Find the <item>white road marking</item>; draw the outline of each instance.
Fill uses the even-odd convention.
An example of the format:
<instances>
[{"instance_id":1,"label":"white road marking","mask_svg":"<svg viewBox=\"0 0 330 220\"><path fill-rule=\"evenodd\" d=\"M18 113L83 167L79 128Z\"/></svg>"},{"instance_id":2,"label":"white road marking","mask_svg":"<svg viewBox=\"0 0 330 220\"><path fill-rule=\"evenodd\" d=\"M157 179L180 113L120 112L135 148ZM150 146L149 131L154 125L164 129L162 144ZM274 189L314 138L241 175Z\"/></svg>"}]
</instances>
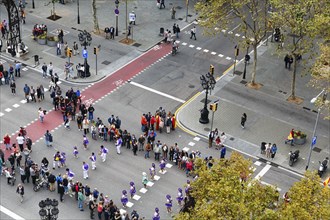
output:
<instances>
[{"instance_id":1,"label":"white road marking","mask_svg":"<svg viewBox=\"0 0 330 220\"><path fill-rule=\"evenodd\" d=\"M241 35L239 34L235 34L236 37L239 37Z\"/></svg>"},{"instance_id":2,"label":"white road marking","mask_svg":"<svg viewBox=\"0 0 330 220\"><path fill-rule=\"evenodd\" d=\"M198 50L199 50L203 49L200 47L195 48Z\"/></svg>"},{"instance_id":3,"label":"white road marking","mask_svg":"<svg viewBox=\"0 0 330 220\"><path fill-rule=\"evenodd\" d=\"M127 211L123 209L120 209L120 214L121 216L125 215Z\"/></svg>"},{"instance_id":4,"label":"white road marking","mask_svg":"<svg viewBox=\"0 0 330 220\"><path fill-rule=\"evenodd\" d=\"M168 163L166 165L167 168L171 168L173 165Z\"/></svg>"},{"instance_id":5,"label":"white road marking","mask_svg":"<svg viewBox=\"0 0 330 220\"><path fill-rule=\"evenodd\" d=\"M223 57L225 55L221 54L218 54L219 57Z\"/></svg>"},{"instance_id":6,"label":"white road marking","mask_svg":"<svg viewBox=\"0 0 330 220\"><path fill-rule=\"evenodd\" d=\"M165 170L162 172L160 169L159 173L163 174L163 175L167 173L167 171Z\"/></svg>"},{"instance_id":7,"label":"white road marking","mask_svg":"<svg viewBox=\"0 0 330 220\"><path fill-rule=\"evenodd\" d=\"M259 161L255 161L254 165L255 163L255 165L260 166L262 163Z\"/></svg>"},{"instance_id":8,"label":"white road marking","mask_svg":"<svg viewBox=\"0 0 330 220\"><path fill-rule=\"evenodd\" d=\"M130 84L141 88L157 94L163 96L174 100L182 103L185 103L185 101L181 99L175 97L168 94L166 94L162 92L156 90L145 86L135 82L132 82L131 80Z\"/></svg>"},{"instance_id":9,"label":"white road marking","mask_svg":"<svg viewBox=\"0 0 330 220\"><path fill-rule=\"evenodd\" d=\"M202 51L206 53L210 51L206 49L204 49L204 50Z\"/></svg>"},{"instance_id":10,"label":"white road marking","mask_svg":"<svg viewBox=\"0 0 330 220\"><path fill-rule=\"evenodd\" d=\"M152 187L154 184L154 183L150 181L146 184L148 187Z\"/></svg>"},{"instance_id":11,"label":"white road marking","mask_svg":"<svg viewBox=\"0 0 330 220\"><path fill-rule=\"evenodd\" d=\"M196 46L192 45L189 45L190 48L194 48Z\"/></svg>"},{"instance_id":12,"label":"white road marking","mask_svg":"<svg viewBox=\"0 0 330 220\"><path fill-rule=\"evenodd\" d=\"M227 60L231 60L231 57L226 57Z\"/></svg>"},{"instance_id":13,"label":"white road marking","mask_svg":"<svg viewBox=\"0 0 330 220\"><path fill-rule=\"evenodd\" d=\"M13 110L9 108L6 108L5 111L7 112L11 112Z\"/></svg>"},{"instance_id":14,"label":"white road marking","mask_svg":"<svg viewBox=\"0 0 330 220\"><path fill-rule=\"evenodd\" d=\"M17 104L14 104L13 107L15 108L17 108L21 105Z\"/></svg>"},{"instance_id":15,"label":"white road marking","mask_svg":"<svg viewBox=\"0 0 330 220\"><path fill-rule=\"evenodd\" d=\"M133 198L133 199L137 201L142 197L138 195L134 195Z\"/></svg>"},{"instance_id":16,"label":"white road marking","mask_svg":"<svg viewBox=\"0 0 330 220\"><path fill-rule=\"evenodd\" d=\"M25 67L21 69L24 71L27 71L29 69Z\"/></svg>"},{"instance_id":17,"label":"white road marking","mask_svg":"<svg viewBox=\"0 0 330 220\"><path fill-rule=\"evenodd\" d=\"M196 144L193 142L189 142L188 145L190 146L194 146Z\"/></svg>"},{"instance_id":18,"label":"white road marking","mask_svg":"<svg viewBox=\"0 0 330 220\"><path fill-rule=\"evenodd\" d=\"M176 40L176 43L180 43L180 41L178 40Z\"/></svg>"},{"instance_id":19,"label":"white road marking","mask_svg":"<svg viewBox=\"0 0 330 220\"><path fill-rule=\"evenodd\" d=\"M256 179L260 180L262 176L266 174L266 173L271 167L272 166L268 164L253 178Z\"/></svg>"},{"instance_id":20,"label":"white road marking","mask_svg":"<svg viewBox=\"0 0 330 220\"><path fill-rule=\"evenodd\" d=\"M245 39L245 36L242 36L243 39Z\"/></svg>"},{"instance_id":21,"label":"white road marking","mask_svg":"<svg viewBox=\"0 0 330 220\"><path fill-rule=\"evenodd\" d=\"M130 208L135 204L133 203L128 201L126 205L126 206Z\"/></svg>"},{"instance_id":22,"label":"white road marking","mask_svg":"<svg viewBox=\"0 0 330 220\"><path fill-rule=\"evenodd\" d=\"M144 194L148 191L146 188L142 188L138 191Z\"/></svg>"},{"instance_id":23,"label":"white road marking","mask_svg":"<svg viewBox=\"0 0 330 220\"><path fill-rule=\"evenodd\" d=\"M220 30L224 33L227 31L224 29Z\"/></svg>"},{"instance_id":24,"label":"white road marking","mask_svg":"<svg viewBox=\"0 0 330 220\"><path fill-rule=\"evenodd\" d=\"M23 104L27 103L27 100L22 100L19 102Z\"/></svg>"},{"instance_id":25,"label":"white road marking","mask_svg":"<svg viewBox=\"0 0 330 220\"><path fill-rule=\"evenodd\" d=\"M186 46L188 44L185 42L183 42L182 45Z\"/></svg>"},{"instance_id":26,"label":"white road marking","mask_svg":"<svg viewBox=\"0 0 330 220\"><path fill-rule=\"evenodd\" d=\"M211 52L212 55L216 55L216 52Z\"/></svg>"},{"instance_id":27,"label":"white road marking","mask_svg":"<svg viewBox=\"0 0 330 220\"><path fill-rule=\"evenodd\" d=\"M13 219L20 220L25 220L24 218L20 216L6 208L1 205L0 206L0 212L2 212L7 215L13 218Z\"/></svg>"},{"instance_id":28,"label":"white road marking","mask_svg":"<svg viewBox=\"0 0 330 220\"><path fill-rule=\"evenodd\" d=\"M0 117L4 116L4 113L0 112Z\"/></svg>"},{"instance_id":29,"label":"white road marking","mask_svg":"<svg viewBox=\"0 0 330 220\"><path fill-rule=\"evenodd\" d=\"M160 178L160 176L156 175L155 174L154 178L157 182Z\"/></svg>"},{"instance_id":30,"label":"white road marking","mask_svg":"<svg viewBox=\"0 0 330 220\"><path fill-rule=\"evenodd\" d=\"M185 146L182 150L186 152L188 152L190 148L186 147Z\"/></svg>"},{"instance_id":31,"label":"white road marking","mask_svg":"<svg viewBox=\"0 0 330 220\"><path fill-rule=\"evenodd\" d=\"M199 141L201 139L198 137L194 137L193 140L195 141Z\"/></svg>"},{"instance_id":32,"label":"white road marking","mask_svg":"<svg viewBox=\"0 0 330 220\"><path fill-rule=\"evenodd\" d=\"M239 27L242 25L240 24L239 24L230 31L231 33Z\"/></svg>"}]
</instances>

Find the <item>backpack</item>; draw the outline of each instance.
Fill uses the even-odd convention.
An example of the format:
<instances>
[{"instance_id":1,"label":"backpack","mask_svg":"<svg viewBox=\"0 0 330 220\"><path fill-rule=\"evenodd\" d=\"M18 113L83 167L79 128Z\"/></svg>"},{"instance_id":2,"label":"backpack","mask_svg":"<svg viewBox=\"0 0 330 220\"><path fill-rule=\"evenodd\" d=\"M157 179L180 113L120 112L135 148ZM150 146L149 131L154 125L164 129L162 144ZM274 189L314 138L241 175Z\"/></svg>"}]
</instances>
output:
<instances>
[{"instance_id":1,"label":"backpack","mask_svg":"<svg viewBox=\"0 0 330 220\"><path fill-rule=\"evenodd\" d=\"M53 138L51 134L49 134L48 137L49 142L53 142Z\"/></svg>"}]
</instances>

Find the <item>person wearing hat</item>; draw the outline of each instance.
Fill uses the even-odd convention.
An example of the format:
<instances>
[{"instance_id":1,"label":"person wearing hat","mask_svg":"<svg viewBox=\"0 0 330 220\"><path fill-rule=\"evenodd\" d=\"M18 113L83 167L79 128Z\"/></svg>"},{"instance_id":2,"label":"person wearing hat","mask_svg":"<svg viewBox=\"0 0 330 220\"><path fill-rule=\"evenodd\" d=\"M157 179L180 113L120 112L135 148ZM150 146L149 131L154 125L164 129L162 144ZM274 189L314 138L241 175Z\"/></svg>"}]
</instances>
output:
<instances>
[{"instance_id":1,"label":"person wearing hat","mask_svg":"<svg viewBox=\"0 0 330 220\"><path fill-rule=\"evenodd\" d=\"M148 179L147 174L144 172L141 174L143 175L142 179L142 183L144 186L145 189L147 187Z\"/></svg>"},{"instance_id":2,"label":"person wearing hat","mask_svg":"<svg viewBox=\"0 0 330 220\"><path fill-rule=\"evenodd\" d=\"M167 212L170 213L172 212L171 207L172 209L172 199L170 195L166 195L166 201L165 205L167 209Z\"/></svg>"},{"instance_id":3,"label":"person wearing hat","mask_svg":"<svg viewBox=\"0 0 330 220\"><path fill-rule=\"evenodd\" d=\"M136 192L136 190L134 182L130 182L130 192L131 200L133 198Z\"/></svg>"},{"instance_id":4,"label":"person wearing hat","mask_svg":"<svg viewBox=\"0 0 330 220\"><path fill-rule=\"evenodd\" d=\"M160 217L159 210L156 206L155 210L152 220L160 220Z\"/></svg>"},{"instance_id":5,"label":"person wearing hat","mask_svg":"<svg viewBox=\"0 0 330 220\"><path fill-rule=\"evenodd\" d=\"M178 196L176 198L179 205L180 206L182 206L182 202L184 198L183 197L182 189L180 188L178 188L178 195L177 193Z\"/></svg>"},{"instance_id":6,"label":"person wearing hat","mask_svg":"<svg viewBox=\"0 0 330 220\"><path fill-rule=\"evenodd\" d=\"M125 190L122 191L121 202L124 208L126 208L127 202L128 204L127 191Z\"/></svg>"}]
</instances>

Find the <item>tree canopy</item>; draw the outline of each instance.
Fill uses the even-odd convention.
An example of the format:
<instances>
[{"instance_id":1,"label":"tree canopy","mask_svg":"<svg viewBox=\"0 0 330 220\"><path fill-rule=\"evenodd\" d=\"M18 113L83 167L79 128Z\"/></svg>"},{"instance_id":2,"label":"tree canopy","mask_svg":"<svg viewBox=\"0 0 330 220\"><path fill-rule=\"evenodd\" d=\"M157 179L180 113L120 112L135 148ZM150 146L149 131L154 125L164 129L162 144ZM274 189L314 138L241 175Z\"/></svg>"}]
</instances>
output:
<instances>
[{"instance_id":1,"label":"tree canopy","mask_svg":"<svg viewBox=\"0 0 330 220\"><path fill-rule=\"evenodd\" d=\"M279 193L274 186L262 185L258 180L248 177L252 172L251 166L252 162L244 158L241 154L235 152L227 159L214 160L212 168L208 168L206 164L202 159L195 160L197 168L195 172L199 177L191 183L191 190L190 194L196 202L194 207L188 212L181 212L174 217L178 220L199 219L327 219L326 216L330 216L330 191L328 187L324 189L316 172L306 172L305 177L300 181L295 183L289 191L290 202L287 204L280 201Z\"/></svg>"}]
</instances>

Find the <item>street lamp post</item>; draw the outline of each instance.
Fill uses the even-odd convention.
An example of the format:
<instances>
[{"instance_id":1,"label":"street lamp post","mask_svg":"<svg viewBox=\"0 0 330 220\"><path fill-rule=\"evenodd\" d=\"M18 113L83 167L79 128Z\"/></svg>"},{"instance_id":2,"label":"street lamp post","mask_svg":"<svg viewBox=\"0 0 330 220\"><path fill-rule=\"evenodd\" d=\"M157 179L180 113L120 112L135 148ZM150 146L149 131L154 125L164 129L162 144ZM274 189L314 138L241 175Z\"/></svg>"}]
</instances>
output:
<instances>
[{"instance_id":1,"label":"street lamp post","mask_svg":"<svg viewBox=\"0 0 330 220\"><path fill-rule=\"evenodd\" d=\"M58 205L58 201L55 199L52 200L48 198L45 200L41 200L39 203L40 210L39 213L41 220L55 220L58 218L59 210L57 207Z\"/></svg>"},{"instance_id":2,"label":"street lamp post","mask_svg":"<svg viewBox=\"0 0 330 220\"><path fill-rule=\"evenodd\" d=\"M84 61L84 69L85 77L87 77L87 74L89 71L87 60L88 56L87 50L87 46L90 46L92 39L91 34L84 30L85 31L81 31L78 35L79 40L82 47L83 45L84 49L83 53Z\"/></svg>"},{"instance_id":3,"label":"street lamp post","mask_svg":"<svg viewBox=\"0 0 330 220\"><path fill-rule=\"evenodd\" d=\"M245 60L244 68L243 75L243 77L241 78L246 79L246 73L247 61L248 63L247 57L249 56L248 52L249 54L249 42L247 42L248 46L247 44L247 49L245 57L244 61Z\"/></svg>"},{"instance_id":4,"label":"street lamp post","mask_svg":"<svg viewBox=\"0 0 330 220\"><path fill-rule=\"evenodd\" d=\"M312 139L308 157L307 164L305 170L309 170L308 169L310 162L312 151L316 142L316 131L318 123L320 112L320 110L322 109L318 108L317 113L317 115L314 127ZM319 97L320 96L325 92L324 88L319 94L310 101L313 105ZM326 92L323 96L322 102L324 103L326 98Z\"/></svg>"},{"instance_id":5,"label":"street lamp post","mask_svg":"<svg viewBox=\"0 0 330 220\"><path fill-rule=\"evenodd\" d=\"M199 120L199 122L203 124L207 124L209 121L209 117L208 119L209 112L207 108L207 102L208 94L209 90L214 89L216 82L212 74L208 73L205 76L203 75L200 77L201 83L202 86L205 91L206 96L205 99L204 103L204 107L201 111L201 116Z\"/></svg>"},{"instance_id":6,"label":"street lamp post","mask_svg":"<svg viewBox=\"0 0 330 220\"><path fill-rule=\"evenodd\" d=\"M32 0L32 8L35 9L35 4L34 0Z\"/></svg>"},{"instance_id":7,"label":"street lamp post","mask_svg":"<svg viewBox=\"0 0 330 220\"><path fill-rule=\"evenodd\" d=\"M77 0L77 24L80 24L80 17L79 4L79 0Z\"/></svg>"},{"instance_id":8,"label":"street lamp post","mask_svg":"<svg viewBox=\"0 0 330 220\"><path fill-rule=\"evenodd\" d=\"M119 8L118 10L119 4L119 0L116 0L115 3L116 8L115 11L116 19L116 23L115 36L118 36L118 22Z\"/></svg>"}]
</instances>

